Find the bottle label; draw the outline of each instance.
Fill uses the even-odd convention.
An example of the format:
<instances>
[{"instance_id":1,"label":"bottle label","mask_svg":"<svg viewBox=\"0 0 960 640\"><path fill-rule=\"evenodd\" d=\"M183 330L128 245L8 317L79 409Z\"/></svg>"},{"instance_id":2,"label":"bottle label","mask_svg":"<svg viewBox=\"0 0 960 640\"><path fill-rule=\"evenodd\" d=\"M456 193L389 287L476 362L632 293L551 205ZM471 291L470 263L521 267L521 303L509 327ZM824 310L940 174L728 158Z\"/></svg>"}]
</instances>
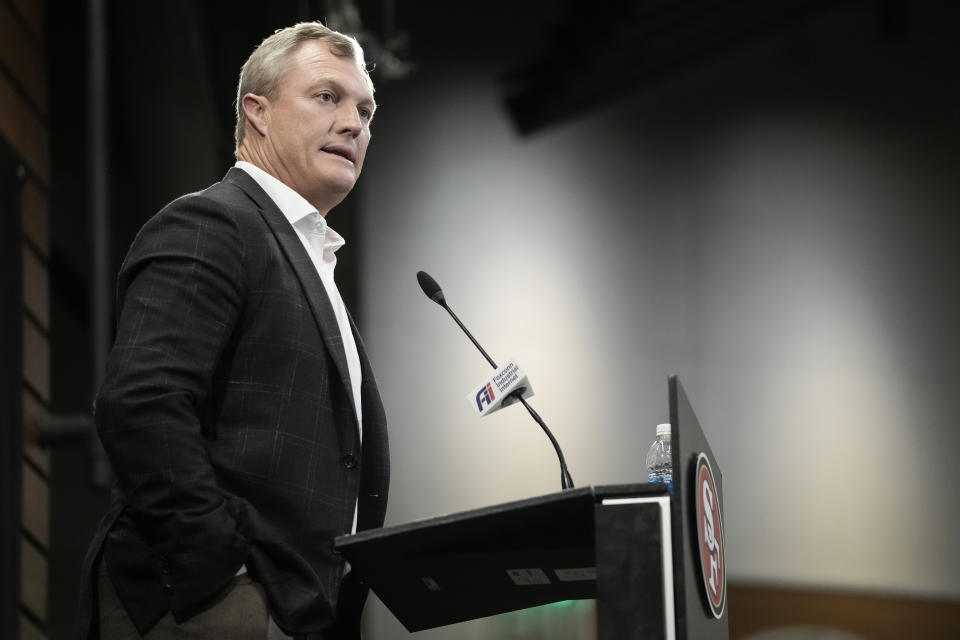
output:
<instances>
[{"instance_id":1,"label":"bottle label","mask_svg":"<svg viewBox=\"0 0 960 640\"><path fill-rule=\"evenodd\" d=\"M648 476L648 480L650 484L661 483L666 483L669 494L673 494L673 489L672 474L664 476L657 474L652 473Z\"/></svg>"}]
</instances>

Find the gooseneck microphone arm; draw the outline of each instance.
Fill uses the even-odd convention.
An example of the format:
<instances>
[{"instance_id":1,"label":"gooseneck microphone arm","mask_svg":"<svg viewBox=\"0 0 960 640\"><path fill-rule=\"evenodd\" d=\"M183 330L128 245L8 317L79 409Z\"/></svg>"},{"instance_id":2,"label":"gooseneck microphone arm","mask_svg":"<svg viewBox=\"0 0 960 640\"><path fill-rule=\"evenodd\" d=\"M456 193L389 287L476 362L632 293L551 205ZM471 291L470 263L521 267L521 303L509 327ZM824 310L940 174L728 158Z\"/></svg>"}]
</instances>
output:
<instances>
[{"instance_id":1,"label":"gooseneck microphone arm","mask_svg":"<svg viewBox=\"0 0 960 640\"><path fill-rule=\"evenodd\" d=\"M445 309L493 368L497 369L497 365L456 315L446 302L444 295L439 285L430 275L420 270L417 274L417 280L425 294L432 300ZM561 486L563 490L575 488L561 449L558 442L543 420L522 395L524 389L518 389L511 394L521 402L535 422L540 426L551 442L557 454L561 470Z\"/></svg>"},{"instance_id":2,"label":"gooseneck microphone arm","mask_svg":"<svg viewBox=\"0 0 960 640\"><path fill-rule=\"evenodd\" d=\"M487 353L444 300L440 302L438 302L450 315L489 363L495 370L498 366L496 363Z\"/></svg>"},{"instance_id":3,"label":"gooseneck microphone arm","mask_svg":"<svg viewBox=\"0 0 960 640\"><path fill-rule=\"evenodd\" d=\"M571 489L575 487L571 476L568 470L562 451L558 442L543 420L522 395L523 390L519 389L513 393L526 409L530 415L542 429L552 443L558 457L561 471L561 485L562 489Z\"/></svg>"}]
</instances>

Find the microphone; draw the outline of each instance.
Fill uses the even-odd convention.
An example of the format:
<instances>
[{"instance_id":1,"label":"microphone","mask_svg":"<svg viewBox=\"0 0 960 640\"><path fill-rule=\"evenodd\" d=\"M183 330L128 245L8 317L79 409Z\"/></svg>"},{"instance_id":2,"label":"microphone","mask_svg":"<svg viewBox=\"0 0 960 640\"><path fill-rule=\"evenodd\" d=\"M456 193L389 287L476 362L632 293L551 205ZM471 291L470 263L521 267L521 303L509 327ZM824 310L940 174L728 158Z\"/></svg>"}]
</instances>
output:
<instances>
[{"instance_id":1,"label":"microphone","mask_svg":"<svg viewBox=\"0 0 960 640\"><path fill-rule=\"evenodd\" d=\"M428 274L424 271L418 271L417 280L426 296L445 309L493 368L498 369L497 365L448 305L439 284ZM557 454L561 471L561 486L563 490L575 488L572 478L567 468L566 462L559 444L554 436L540 416L529 404L524 395L529 384L517 388L508 393L509 398L515 398L521 402L535 422L540 426L551 442Z\"/></svg>"},{"instance_id":2,"label":"microphone","mask_svg":"<svg viewBox=\"0 0 960 640\"><path fill-rule=\"evenodd\" d=\"M424 271L417 272L417 280L425 294L432 300L442 306L446 307L445 299L442 291L438 283L428 274Z\"/></svg>"},{"instance_id":3,"label":"microphone","mask_svg":"<svg viewBox=\"0 0 960 640\"><path fill-rule=\"evenodd\" d=\"M447 304L443 293L438 283L428 274L424 271L417 272L417 280L425 294L429 298L441 306L447 311L494 369L498 368L495 361L490 357L470 332Z\"/></svg>"}]
</instances>

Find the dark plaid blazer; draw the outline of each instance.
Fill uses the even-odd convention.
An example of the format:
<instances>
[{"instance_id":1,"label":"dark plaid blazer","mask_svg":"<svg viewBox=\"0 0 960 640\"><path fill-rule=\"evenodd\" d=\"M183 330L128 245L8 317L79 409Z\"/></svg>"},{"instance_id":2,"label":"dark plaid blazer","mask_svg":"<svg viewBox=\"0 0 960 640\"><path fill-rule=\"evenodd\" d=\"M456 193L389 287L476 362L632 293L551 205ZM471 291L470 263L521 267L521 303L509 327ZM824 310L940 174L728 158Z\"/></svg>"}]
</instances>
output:
<instances>
[{"instance_id":1,"label":"dark plaid blazer","mask_svg":"<svg viewBox=\"0 0 960 640\"><path fill-rule=\"evenodd\" d=\"M333 537L350 531L359 497L358 529L382 526L386 508L389 462L385 414L363 343L353 328L362 368L362 445L338 325L326 292L297 234L282 213L249 175L233 167L220 183L170 203L142 227L118 275L118 332L95 407L97 430L117 476L112 501L87 554L81 597L81 637L96 637L95 567L102 558L124 607L142 634L169 610L179 620L187 619L224 588L243 564L265 590L273 618L290 634L329 630L327 637L359 637L359 615L367 590L343 576L344 562L332 549Z\"/></svg>"}]
</instances>

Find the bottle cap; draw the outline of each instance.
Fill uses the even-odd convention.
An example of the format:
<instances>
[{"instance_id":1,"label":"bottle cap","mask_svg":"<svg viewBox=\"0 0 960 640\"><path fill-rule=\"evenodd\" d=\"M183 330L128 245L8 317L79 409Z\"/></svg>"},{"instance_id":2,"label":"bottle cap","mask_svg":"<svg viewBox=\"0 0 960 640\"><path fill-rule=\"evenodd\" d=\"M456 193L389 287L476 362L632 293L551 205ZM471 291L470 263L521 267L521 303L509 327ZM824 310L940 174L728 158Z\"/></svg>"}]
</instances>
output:
<instances>
[{"instance_id":1,"label":"bottle cap","mask_svg":"<svg viewBox=\"0 0 960 640\"><path fill-rule=\"evenodd\" d=\"M664 436L671 436L671 426L668 422L663 424L658 424L657 426L656 433L657 437Z\"/></svg>"}]
</instances>

